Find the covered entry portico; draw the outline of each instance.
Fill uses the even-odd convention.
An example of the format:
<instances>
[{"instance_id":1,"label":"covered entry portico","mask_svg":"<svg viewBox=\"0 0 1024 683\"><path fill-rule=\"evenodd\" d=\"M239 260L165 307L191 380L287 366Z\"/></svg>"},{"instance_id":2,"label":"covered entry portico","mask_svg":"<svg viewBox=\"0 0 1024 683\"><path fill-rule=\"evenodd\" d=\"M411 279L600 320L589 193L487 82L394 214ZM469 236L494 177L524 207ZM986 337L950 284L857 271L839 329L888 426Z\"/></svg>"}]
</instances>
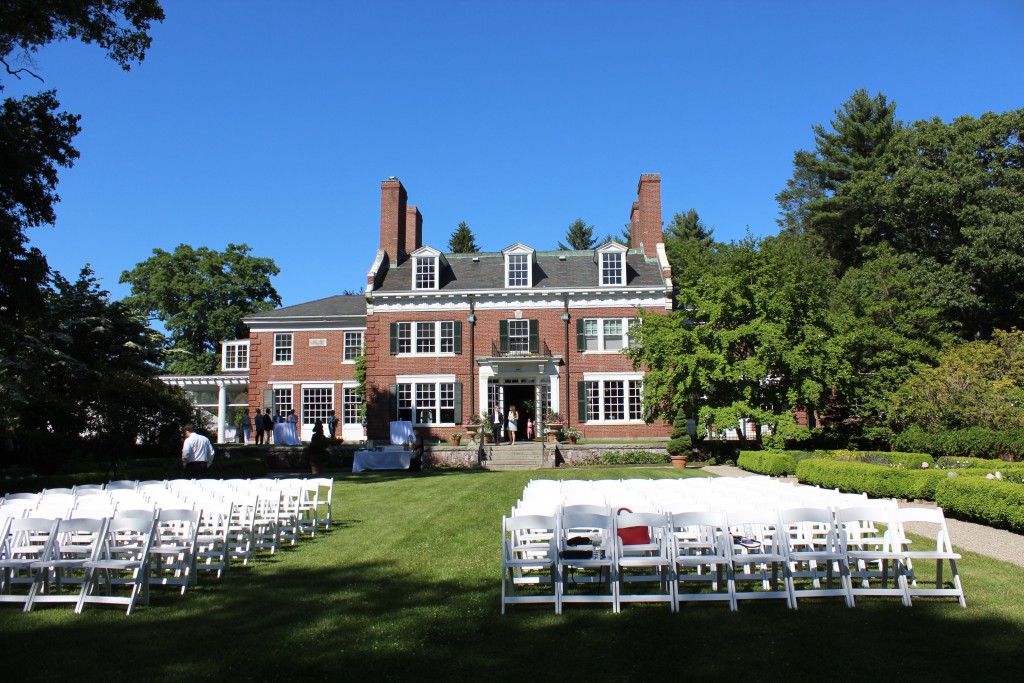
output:
<instances>
[{"instance_id":1,"label":"covered entry portico","mask_svg":"<svg viewBox=\"0 0 1024 683\"><path fill-rule=\"evenodd\" d=\"M560 358L556 356L532 357L478 357L479 370L478 374L479 398L478 413L492 417L495 403L501 407L502 414L506 416L510 405L516 405L520 417L517 434L519 438L525 438L527 420L532 418L535 424L546 414L560 405L560 381L559 370Z\"/></svg>"}]
</instances>

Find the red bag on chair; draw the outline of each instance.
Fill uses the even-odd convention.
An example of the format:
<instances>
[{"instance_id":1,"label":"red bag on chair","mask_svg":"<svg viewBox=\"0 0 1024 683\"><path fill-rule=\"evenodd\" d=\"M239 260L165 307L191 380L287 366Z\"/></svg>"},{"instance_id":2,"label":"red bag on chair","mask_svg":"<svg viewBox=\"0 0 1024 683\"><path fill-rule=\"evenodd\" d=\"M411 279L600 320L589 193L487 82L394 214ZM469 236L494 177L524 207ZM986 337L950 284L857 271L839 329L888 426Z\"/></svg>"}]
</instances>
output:
<instances>
[{"instance_id":1,"label":"red bag on chair","mask_svg":"<svg viewBox=\"0 0 1024 683\"><path fill-rule=\"evenodd\" d=\"M644 526L634 526L630 527L618 528L617 533L619 537L624 545L639 545L650 544L651 541L648 527ZM617 515L624 511L629 512L633 511L624 507L617 510Z\"/></svg>"}]
</instances>

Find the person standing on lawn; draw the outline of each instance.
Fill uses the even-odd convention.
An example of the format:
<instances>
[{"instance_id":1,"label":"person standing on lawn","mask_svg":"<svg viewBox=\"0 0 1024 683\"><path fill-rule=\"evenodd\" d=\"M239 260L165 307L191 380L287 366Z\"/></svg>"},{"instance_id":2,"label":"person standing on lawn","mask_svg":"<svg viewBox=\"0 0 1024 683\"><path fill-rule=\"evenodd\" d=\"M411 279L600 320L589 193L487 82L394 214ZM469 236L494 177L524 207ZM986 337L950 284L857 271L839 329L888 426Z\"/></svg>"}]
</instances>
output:
<instances>
[{"instance_id":1,"label":"person standing on lawn","mask_svg":"<svg viewBox=\"0 0 1024 683\"><path fill-rule=\"evenodd\" d=\"M193 424L189 423L184 425L185 438L182 451L182 460L185 476L189 478L204 478L214 458L214 450L210 441L207 437L196 432Z\"/></svg>"}]
</instances>

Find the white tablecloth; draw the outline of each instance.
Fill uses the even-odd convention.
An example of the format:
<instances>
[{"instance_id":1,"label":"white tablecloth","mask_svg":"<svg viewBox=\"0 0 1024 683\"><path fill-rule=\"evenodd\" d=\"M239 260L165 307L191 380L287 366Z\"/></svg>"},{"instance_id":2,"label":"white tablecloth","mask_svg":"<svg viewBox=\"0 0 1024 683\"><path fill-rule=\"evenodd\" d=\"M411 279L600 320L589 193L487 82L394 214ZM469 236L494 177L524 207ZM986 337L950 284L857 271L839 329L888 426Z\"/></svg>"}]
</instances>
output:
<instances>
[{"instance_id":1,"label":"white tablecloth","mask_svg":"<svg viewBox=\"0 0 1024 683\"><path fill-rule=\"evenodd\" d=\"M367 470L408 469L410 465L412 455L412 451L380 451L358 450L354 453L353 472L359 472Z\"/></svg>"},{"instance_id":2,"label":"white tablecloth","mask_svg":"<svg viewBox=\"0 0 1024 683\"><path fill-rule=\"evenodd\" d=\"M286 423L275 423L273 431L274 445L302 445L297 436L294 424Z\"/></svg>"},{"instance_id":3,"label":"white tablecloth","mask_svg":"<svg viewBox=\"0 0 1024 683\"><path fill-rule=\"evenodd\" d=\"M411 421L392 421L390 424L390 443L397 445L406 444L414 440L414 436L413 425Z\"/></svg>"}]
</instances>

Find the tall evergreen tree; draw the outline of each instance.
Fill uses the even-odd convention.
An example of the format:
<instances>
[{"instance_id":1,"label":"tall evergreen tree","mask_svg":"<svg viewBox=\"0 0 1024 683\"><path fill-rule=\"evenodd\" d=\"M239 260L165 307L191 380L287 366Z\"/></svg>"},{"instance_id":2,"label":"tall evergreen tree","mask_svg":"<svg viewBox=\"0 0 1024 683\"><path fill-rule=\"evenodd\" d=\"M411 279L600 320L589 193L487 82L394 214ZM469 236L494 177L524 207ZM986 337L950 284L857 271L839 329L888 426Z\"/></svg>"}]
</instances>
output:
<instances>
[{"instance_id":1,"label":"tall evergreen tree","mask_svg":"<svg viewBox=\"0 0 1024 683\"><path fill-rule=\"evenodd\" d=\"M480 251L475 241L475 237L472 231L465 221L461 221L450 237L448 244L449 253L477 253Z\"/></svg>"},{"instance_id":2,"label":"tall evergreen tree","mask_svg":"<svg viewBox=\"0 0 1024 683\"><path fill-rule=\"evenodd\" d=\"M560 250L586 250L593 249L597 244L593 236L594 227L586 225L586 222L582 218L578 218L569 225L566 234L566 242L568 242L568 246L559 241L558 245Z\"/></svg>"},{"instance_id":3,"label":"tall evergreen tree","mask_svg":"<svg viewBox=\"0 0 1024 683\"><path fill-rule=\"evenodd\" d=\"M684 213L676 213L664 230L666 239L696 239L706 246L710 246L713 242L713 236L714 228L707 228L693 207Z\"/></svg>"}]
</instances>

